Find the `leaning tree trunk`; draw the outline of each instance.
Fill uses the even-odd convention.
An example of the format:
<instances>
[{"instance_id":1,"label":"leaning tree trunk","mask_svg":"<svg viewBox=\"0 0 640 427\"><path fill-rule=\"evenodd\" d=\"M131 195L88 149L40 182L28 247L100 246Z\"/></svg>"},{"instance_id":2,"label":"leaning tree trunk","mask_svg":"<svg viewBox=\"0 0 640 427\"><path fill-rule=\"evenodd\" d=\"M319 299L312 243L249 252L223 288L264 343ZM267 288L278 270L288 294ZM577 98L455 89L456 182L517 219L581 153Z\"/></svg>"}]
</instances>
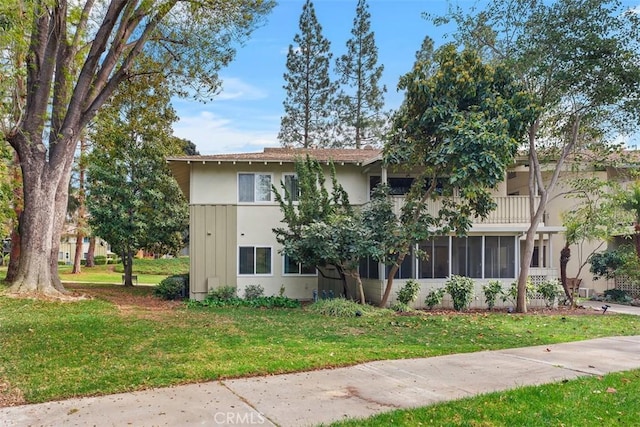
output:
<instances>
[{"instance_id":1,"label":"leaning tree trunk","mask_svg":"<svg viewBox=\"0 0 640 427\"><path fill-rule=\"evenodd\" d=\"M387 304L393 285L395 275L407 254L408 253L404 252L399 255L397 260L391 267L389 273L387 277L387 281L384 294L379 304L379 307L384 308Z\"/></svg>"},{"instance_id":2,"label":"leaning tree trunk","mask_svg":"<svg viewBox=\"0 0 640 427\"><path fill-rule=\"evenodd\" d=\"M7 272L5 279L8 283L12 283L17 276L18 269L20 257L21 240L20 231L19 233L20 222L21 220L19 215L16 220L16 224L11 233L11 249L9 257L9 261L8 265Z\"/></svg>"},{"instance_id":3,"label":"leaning tree trunk","mask_svg":"<svg viewBox=\"0 0 640 427\"><path fill-rule=\"evenodd\" d=\"M22 181L20 171L20 163L18 154L14 152L14 158L12 167L13 171L12 175L13 187L15 221L11 233L11 248L9 262L5 279L8 283L12 283L15 279L17 275L20 257L21 238L20 234L21 220L22 222L23 202Z\"/></svg>"},{"instance_id":4,"label":"leaning tree trunk","mask_svg":"<svg viewBox=\"0 0 640 427\"><path fill-rule=\"evenodd\" d=\"M561 251L560 262L560 269L561 283L566 296L572 307L573 307L573 295L569 289L567 277L567 266L570 259L571 253L570 248L568 242Z\"/></svg>"},{"instance_id":5,"label":"leaning tree trunk","mask_svg":"<svg viewBox=\"0 0 640 427\"><path fill-rule=\"evenodd\" d=\"M81 274L81 260L83 252L83 243L84 235L80 230L76 234L76 241L74 261L72 272L72 274Z\"/></svg>"}]
</instances>

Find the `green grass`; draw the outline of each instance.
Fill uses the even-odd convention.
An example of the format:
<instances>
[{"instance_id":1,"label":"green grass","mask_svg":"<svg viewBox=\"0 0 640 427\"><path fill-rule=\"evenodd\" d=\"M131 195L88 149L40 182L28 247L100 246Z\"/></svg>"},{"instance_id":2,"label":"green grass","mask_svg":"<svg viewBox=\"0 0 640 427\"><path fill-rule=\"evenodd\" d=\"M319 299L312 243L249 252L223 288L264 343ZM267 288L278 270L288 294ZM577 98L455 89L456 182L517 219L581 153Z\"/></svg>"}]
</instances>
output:
<instances>
[{"instance_id":1,"label":"green grass","mask_svg":"<svg viewBox=\"0 0 640 427\"><path fill-rule=\"evenodd\" d=\"M584 426L603 425L630 426L637 425L640 412L640 369L626 372L609 374L602 377L585 377L569 381L538 386L523 387L515 390L494 393L415 409L394 411L382 414L363 420L350 420L332 424L340 427L359 426L485 426Z\"/></svg>"},{"instance_id":2,"label":"green grass","mask_svg":"<svg viewBox=\"0 0 640 427\"><path fill-rule=\"evenodd\" d=\"M135 259L133 263L133 274L138 275L138 283L143 284L158 284L165 278L170 275L177 274L184 274L189 272L189 258L184 258L164 259ZM59 266L59 270L61 279L66 282L83 283L120 283L123 272L123 264L116 264L114 265L100 265L90 268L83 266L80 274L71 274L72 266L68 265L63 266Z\"/></svg>"},{"instance_id":3,"label":"green grass","mask_svg":"<svg viewBox=\"0 0 640 427\"><path fill-rule=\"evenodd\" d=\"M0 382L5 381L22 392L28 402L39 402L75 396L111 393L150 387L250 375L270 374L348 365L371 360L421 357L571 341L607 336L640 334L640 317L615 315L554 316L491 314L476 314L433 316L397 316L391 313L373 317L333 318L311 313L304 309L199 308L166 310L120 309L112 304L98 299L67 303L14 299L0 295ZM113 292L151 293L153 289L140 287L131 289L114 286Z\"/></svg>"}]
</instances>

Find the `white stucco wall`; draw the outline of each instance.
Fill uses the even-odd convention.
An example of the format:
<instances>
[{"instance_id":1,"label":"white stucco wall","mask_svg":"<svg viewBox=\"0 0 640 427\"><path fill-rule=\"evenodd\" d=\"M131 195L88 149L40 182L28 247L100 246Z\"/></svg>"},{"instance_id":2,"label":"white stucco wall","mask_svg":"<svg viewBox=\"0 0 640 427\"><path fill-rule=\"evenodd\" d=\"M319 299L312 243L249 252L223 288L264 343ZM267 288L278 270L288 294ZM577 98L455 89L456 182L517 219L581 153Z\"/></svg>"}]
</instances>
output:
<instances>
[{"instance_id":1,"label":"white stucco wall","mask_svg":"<svg viewBox=\"0 0 640 427\"><path fill-rule=\"evenodd\" d=\"M270 202L244 203L238 202L238 173L267 173L272 175L272 182L280 191L284 175L294 173L294 164L236 162L236 164L209 162L205 164L192 164L191 189L191 205L237 205L237 226L236 232L237 244L234 256L236 260L236 273L238 269L238 247L245 246L270 247L272 257L271 274L259 275L237 275L238 295L242 296L247 285L259 285L263 287L266 295L277 295L283 286L288 297L300 299L313 299L313 289L317 289L317 276L303 275L284 275L283 257L280 253L281 247L277 242L272 228L286 226L282 223L283 215L273 196ZM348 193L352 204L360 205L368 202L368 174L364 172L362 167L348 164L335 164L338 180ZM326 185L330 192L332 188L329 166L325 164Z\"/></svg>"}]
</instances>

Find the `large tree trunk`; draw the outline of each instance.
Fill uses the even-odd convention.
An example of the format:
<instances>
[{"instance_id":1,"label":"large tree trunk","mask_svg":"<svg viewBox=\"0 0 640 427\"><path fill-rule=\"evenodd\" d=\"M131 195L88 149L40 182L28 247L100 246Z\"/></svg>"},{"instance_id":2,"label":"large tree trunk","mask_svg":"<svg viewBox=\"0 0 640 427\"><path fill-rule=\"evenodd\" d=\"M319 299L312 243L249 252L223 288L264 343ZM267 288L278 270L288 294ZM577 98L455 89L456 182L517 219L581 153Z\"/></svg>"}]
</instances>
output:
<instances>
[{"instance_id":1,"label":"large tree trunk","mask_svg":"<svg viewBox=\"0 0 640 427\"><path fill-rule=\"evenodd\" d=\"M24 210L22 214L20 260L17 273L9 289L11 293L26 294L39 294L56 297L62 297L65 291L58 276L57 256L60 244L60 238L66 210L68 191L68 184L71 168L71 161L61 161L57 163L47 162L45 152L35 150L20 155L23 180ZM20 141L23 147L30 145L25 141ZM15 138L26 138L22 134ZM34 146L39 146L36 140Z\"/></svg>"},{"instance_id":2,"label":"large tree trunk","mask_svg":"<svg viewBox=\"0 0 640 427\"><path fill-rule=\"evenodd\" d=\"M95 259L94 254L95 256L96 237L95 236L91 236L89 241L89 245L87 254L86 263L86 267L95 267Z\"/></svg>"},{"instance_id":3,"label":"large tree trunk","mask_svg":"<svg viewBox=\"0 0 640 427\"><path fill-rule=\"evenodd\" d=\"M133 285L132 277L133 257L133 251L129 249L123 252L122 256L122 260L124 269L124 286L132 287Z\"/></svg>"}]
</instances>

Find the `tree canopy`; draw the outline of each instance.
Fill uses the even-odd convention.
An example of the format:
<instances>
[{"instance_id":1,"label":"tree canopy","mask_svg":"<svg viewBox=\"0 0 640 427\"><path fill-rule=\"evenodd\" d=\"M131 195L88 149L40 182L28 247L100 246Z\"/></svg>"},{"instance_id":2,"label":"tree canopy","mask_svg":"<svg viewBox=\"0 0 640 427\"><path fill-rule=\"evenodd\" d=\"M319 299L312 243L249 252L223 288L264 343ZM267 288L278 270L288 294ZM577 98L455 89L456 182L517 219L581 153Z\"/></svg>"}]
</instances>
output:
<instances>
[{"instance_id":1,"label":"tree canopy","mask_svg":"<svg viewBox=\"0 0 640 427\"><path fill-rule=\"evenodd\" d=\"M57 257L67 204L68 188L75 149L82 131L123 81L134 78L136 73L164 75L178 94L208 99L219 89L218 71L232 60L236 49L274 5L272 0L226 0L196 1L158 0L141 2L129 0L70 2L63 0L52 2L47 0L27 1L1 2L0 63L3 77L0 81L0 125L3 136L18 153L23 178L24 210L21 221L22 247L18 270L9 291L17 293L39 293L60 297L65 291L58 278ZM148 68L134 70L142 53L151 60Z\"/></svg>"},{"instance_id":2,"label":"tree canopy","mask_svg":"<svg viewBox=\"0 0 640 427\"><path fill-rule=\"evenodd\" d=\"M378 260L383 257L384 247L380 239L380 222L375 220L381 216L359 212L351 206L346 192L337 179L335 168L332 163L329 172L331 176L331 192L326 188L325 172L319 162L310 158L296 162L296 174L299 192L294 198L289 189L283 182L284 197L274 186L273 190L284 216L283 222L287 226L274 229L277 240L283 247L283 253L305 266L316 266L323 275L323 269L329 266L335 267L343 282L344 296L348 298L352 297L347 282L347 277L353 278L356 283L358 298L361 303L365 303L365 295L358 268L360 260L369 257Z\"/></svg>"},{"instance_id":3,"label":"tree canopy","mask_svg":"<svg viewBox=\"0 0 640 427\"><path fill-rule=\"evenodd\" d=\"M418 171L403 205L395 244L388 250L398 256L387 277L387 286L381 304L386 303L396 271L413 245L434 236L450 234L465 235L474 217L485 217L495 207L490 190L504 180L507 166L512 163L528 125L535 115L535 108L531 98L527 96L506 67L488 65L472 50L457 51L452 43L437 50L432 56L419 57L412 71L401 78L399 88L406 90L404 103L394 117L393 132L384 150L384 160L392 170ZM429 210L429 205L437 199L442 203L436 213Z\"/></svg>"},{"instance_id":4,"label":"tree canopy","mask_svg":"<svg viewBox=\"0 0 640 427\"><path fill-rule=\"evenodd\" d=\"M356 14L351 32L352 36L346 43L347 52L336 60L336 72L338 76L338 81L342 86L336 98L336 104L339 135L343 146L353 146L360 149L364 144L379 144L382 140L386 119L383 113L385 86L380 84L380 79L384 68L383 64L378 64L378 51L375 41L375 36L370 24L370 15L366 0L359 0L356 7Z\"/></svg>"},{"instance_id":5,"label":"tree canopy","mask_svg":"<svg viewBox=\"0 0 640 427\"><path fill-rule=\"evenodd\" d=\"M281 126L278 138L284 146L295 146L307 148L315 146L325 147L331 145L330 135L333 118L331 111L337 87L335 82L332 82L329 74L332 55L330 48L330 41L323 36L322 28L317 19L314 6L312 1L306 0L299 21L300 32L294 36L293 44L289 45L286 63L287 72L284 74L286 97L283 102L284 108L284 114L281 119Z\"/></svg>"},{"instance_id":6,"label":"tree canopy","mask_svg":"<svg viewBox=\"0 0 640 427\"><path fill-rule=\"evenodd\" d=\"M151 74L124 83L110 102L104 106L91 128L91 138L95 144L89 157L88 182L88 206L91 214L90 223L95 233L110 243L112 250L121 256L125 269L125 285L131 285L131 268L133 255L141 248L159 255L178 253L182 246L182 234L186 227L188 215L187 203L170 173L164 159L166 155L183 154L184 141L173 137L171 124L178 119L169 103L170 93L161 75Z\"/></svg>"},{"instance_id":7,"label":"tree canopy","mask_svg":"<svg viewBox=\"0 0 640 427\"><path fill-rule=\"evenodd\" d=\"M539 109L537 116L528 129L528 142L525 146L529 156L530 173L529 192L531 198L540 197L527 232L518 281L517 312L526 311L526 285L537 229L568 156L588 147L596 139L607 143L622 134L637 130L640 112L640 15L624 7L620 1L582 0L559 0L552 2L537 0L517 0L509 2L493 1L482 11L469 13L456 9L446 18L437 18L436 22L454 21L457 25L457 40L462 44L479 50L489 59L507 64L534 99ZM550 173L546 173L543 166L545 157L553 162Z\"/></svg>"}]
</instances>

